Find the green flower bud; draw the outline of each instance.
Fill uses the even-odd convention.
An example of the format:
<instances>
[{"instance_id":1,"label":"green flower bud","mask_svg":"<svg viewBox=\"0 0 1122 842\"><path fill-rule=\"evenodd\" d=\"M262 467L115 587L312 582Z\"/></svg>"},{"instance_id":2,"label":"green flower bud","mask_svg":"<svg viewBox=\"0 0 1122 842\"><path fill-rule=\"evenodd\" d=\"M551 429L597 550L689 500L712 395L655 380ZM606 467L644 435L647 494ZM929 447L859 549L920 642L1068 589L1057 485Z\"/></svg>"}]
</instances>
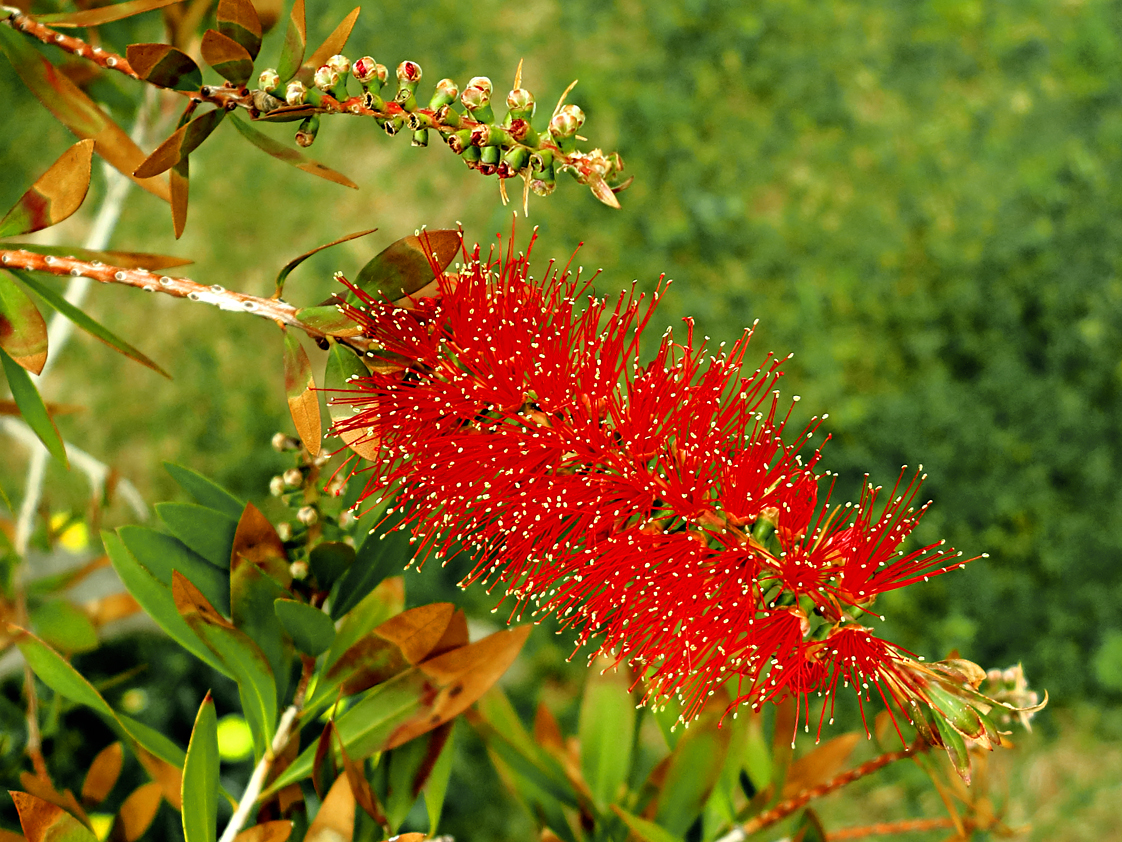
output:
<instances>
[{"instance_id":1,"label":"green flower bud","mask_svg":"<svg viewBox=\"0 0 1122 842\"><path fill-rule=\"evenodd\" d=\"M313 83L318 90L328 93L338 84L340 78L339 74L334 68L324 65L316 70L313 77Z\"/></svg>"},{"instance_id":2,"label":"green flower bud","mask_svg":"<svg viewBox=\"0 0 1122 842\"><path fill-rule=\"evenodd\" d=\"M412 136L411 145L417 147L426 147L428 144L428 129L423 128L414 131Z\"/></svg>"},{"instance_id":3,"label":"green flower bud","mask_svg":"<svg viewBox=\"0 0 1122 842\"><path fill-rule=\"evenodd\" d=\"M573 137L585 121L585 116L582 110L574 105L565 105L552 118L549 125L549 131L556 139Z\"/></svg>"},{"instance_id":4,"label":"green flower bud","mask_svg":"<svg viewBox=\"0 0 1122 842\"><path fill-rule=\"evenodd\" d=\"M293 106L300 105L305 102L307 93L307 88L302 82L293 80L287 84L285 92L285 100L288 105Z\"/></svg>"},{"instance_id":5,"label":"green flower bud","mask_svg":"<svg viewBox=\"0 0 1122 842\"><path fill-rule=\"evenodd\" d=\"M455 101L459 94L458 88L453 80L448 78L444 78L437 83L435 91L429 103L429 109L436 110L448 105Z\"/></svg>"},{"instance_id":6,"label":"green flower bud","mask_svg":"<svg viewBox=\"0 0 1122 842\"><path fill-rule=\"evenodd\" d=\"M310 146L314 142L320 126L320 119L318 115L313 114L302 121L298 130L295 136L295 140L298 145L305 148Z\"/></svg>"},{"instance_id":7,"label":"green flower bud","mask_svg":"<svg viewBox=\"0 0 1122 842\"><path fill-rule=\"evenodd\" d=\"M527 118L532 117L535 109L535 100L533 94L526 90L521 88L517 88L508 92L507 99L507 106L511 117L516 118Z\"/></svg>"},{"instance_id":8,"label":"green flower bud","mask_svg":"<svg viewBox=\"0 0 1122 842\"><path fill-rule=\"evenodd\" d=\"M325 61L325 66L329 67L336 71L340 77L344 77L351 69L351 63L349 59L342 55L334 55Z\"/></svg>"},{"instance_id":9,"label":"green flower bud","mask_svg":"<svg viewBox=\"0 0 1122 842\"><path fill-rule=\"evenodd\" d=\"M276 69L272 68L264 69L259 75L258 82L258 87L262 90L269 92L273 92L277 88L280 83L280 78Z\"/></svg>"}]
</instances>

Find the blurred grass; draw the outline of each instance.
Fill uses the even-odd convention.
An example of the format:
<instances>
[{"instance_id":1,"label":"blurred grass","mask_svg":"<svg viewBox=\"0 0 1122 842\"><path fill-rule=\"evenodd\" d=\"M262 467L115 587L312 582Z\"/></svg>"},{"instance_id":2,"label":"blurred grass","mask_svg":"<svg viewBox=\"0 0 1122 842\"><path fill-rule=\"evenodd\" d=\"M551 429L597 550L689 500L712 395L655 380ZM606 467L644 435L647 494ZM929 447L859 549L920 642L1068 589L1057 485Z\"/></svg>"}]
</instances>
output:
<instances>
[{"instance_id":1,"label":"blurred grass","mask_svg":"<svg viewBox=\"0 0 1122 842\"><path fill-rule=\"evenodd\" d=\"M570 100L586 109L589 144L621 151L636 181L614 213L565 178L549 199L531 198L531 219L518 221L521 241L539 225L539 266L582 245L577 263L606 270L598 289L651 288L662 271L675 279L651 333L690 313L703 333L729 341L758 317L757 351L796 352L784 391L803 395L798 418L830 411L825 466L840 472L839 493L849 497L866 469L883 483L903 464L925 463L936 504L918 536L925 541L947 536L971 556L988 550L991 559L883 601L896 640L931 657L953 647L991 667L1023 659L1034 682L1049 688L1057 710L1052 737L1030 739L1012 791L1041 839L1107 838L1117 830L1107 807L1118 794L1118 734L1105 738L1083 698L1113 711L1122 697L1122 596L1118 429L1122 426L1122 151L1122 3L1103 0L995 4L958 0L891 6L870 2L688 2L661 7L637 2L409 3L392 0L364 8L347 53L370 53L391 68L406 57L422 64L426 81L488 74L502 92L524 56L524 84L538 96L540 120L572 78L581 80ZM493 182L468 171L445 148L414 149L361 120L329 119L309 153L360 183L359 192L323 182L269 159L223 128L192 158L192 205L186 235L175 243L166 205L134 192L111 246L191 256L190 278L267 295L275 273L289 258L347 232L377 226L379 233L314 256L290 279L287 300L315 304L330 292L335 269L351 275L380 248L420 227L465 226L469 240L487 241L512 227ZM281 388L280 337L269 323L197 305L112 287L93 290L89 311L173 372L172 383L80 336L43 392L86 409L59 422L66 437L131 478L152 502L178 494L159 462L178 460L259 501L283 460L266 445L275 429L289 429ZM7 207L71 141L0 60L0 89L10 116L0 131L0 206ZM52 465L47 490L50 510L82 508L83 482ZM0 450L0 485L18 502L25 457L6 442ZM310 44L325 36L348 9L344 3L316 3L309 11ZM98 199L99 174L87 208L56 230L62 242L80 243ZM157 40L158 15L107 30L109 39ZM115 78L109 92L127 126L137 91ZM416 583L417 599L452 590L448 580L428 571ZM477 617L490 620L482 595L471 602ZM271 34L262 54L276 55L279 33ZM286 138L292 126L267 129Z\"/></svg>"}]
</instances>

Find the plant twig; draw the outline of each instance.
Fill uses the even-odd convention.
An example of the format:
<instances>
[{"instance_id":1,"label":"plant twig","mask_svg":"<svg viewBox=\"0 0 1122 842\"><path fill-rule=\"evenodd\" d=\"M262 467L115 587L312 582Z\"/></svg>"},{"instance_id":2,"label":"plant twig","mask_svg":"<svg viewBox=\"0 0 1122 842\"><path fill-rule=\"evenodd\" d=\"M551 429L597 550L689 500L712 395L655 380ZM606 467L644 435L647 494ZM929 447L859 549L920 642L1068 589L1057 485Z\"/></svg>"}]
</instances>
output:
<instances>
[{"instance_id":1,"label":"plant twig","mask_svg":"<svg viewBox=\"0 0 1122 842\"><path fill-rule=\"evenodd\" d=\"M768 811L757 816L719 838L716 842L742 842L760 830L778 822L805 806L809 801L819 798L871 774L896 761L917 755L930 749L930 745L918 737L911 745L899 750L883 754L851 770L841 773L825 783L803 790L791 798L784 800Z\"/></svg>"},{"instance_id":2,"label":"plant twig","mask_svg":"<svg viewBox=\"0 0 1122 842\"><path fill-rule=\"evenodd\" d=\"M292 735L292 729L302 708L307 688L314 669L315 659L304 657L302 674L292 704L284 711L270 747L256 766L234 813L218 842L232 842L241 830L255 807L268 775L278 754L283 751Z\"/></svg>"}]
</instances>

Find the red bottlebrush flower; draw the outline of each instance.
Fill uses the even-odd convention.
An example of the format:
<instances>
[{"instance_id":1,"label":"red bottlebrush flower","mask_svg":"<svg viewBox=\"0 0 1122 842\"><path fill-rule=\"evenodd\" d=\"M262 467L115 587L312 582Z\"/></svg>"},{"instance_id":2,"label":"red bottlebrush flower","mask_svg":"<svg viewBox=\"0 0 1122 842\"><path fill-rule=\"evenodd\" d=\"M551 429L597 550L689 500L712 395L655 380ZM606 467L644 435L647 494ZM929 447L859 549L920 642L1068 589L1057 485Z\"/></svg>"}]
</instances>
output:
<instances>
[{"instance_id":1,"label":"red bottlebrush flower","mask_svg":"<svg viewBox=\"0 0 1122 842\"><path fill-rule=\"evenodd\" d=\"M788 443L775 385L782 362L770 357L750 375L741 374L750 330L737 342L709 353L688 320L683 342L667 330L651 362L640 363L640 342L663 288L647 300L633 291L610 301L588 295L591 282L550 266L543 281L531 279L527 256L483 260L477 247L457 273L439 275L436 295L400 306L366 297L349 314L393 362L377 366L336 401L353 405L354 416L336 425L337 431L373 430L382 458L371 467L363 500L396 492L421 560L467 554L475 563L465 580L501 587L517 601L512 613L555 614L583 643L645 672L648 700L678 695L690 720L717 686L735 678L739 705L822 695L824 716L839 682L853 684L861 695L874 685L887 704L906 713L916 694L910 656L855 622L877 595L960 564L959 556L936 545L904 554L899 548L926 508L913 506L922 479L897 487L878 515L878 489L867 488L856 507L819 502L818 451L800 453L817 428L817 419Z\"/></svg>"}]
</instances>

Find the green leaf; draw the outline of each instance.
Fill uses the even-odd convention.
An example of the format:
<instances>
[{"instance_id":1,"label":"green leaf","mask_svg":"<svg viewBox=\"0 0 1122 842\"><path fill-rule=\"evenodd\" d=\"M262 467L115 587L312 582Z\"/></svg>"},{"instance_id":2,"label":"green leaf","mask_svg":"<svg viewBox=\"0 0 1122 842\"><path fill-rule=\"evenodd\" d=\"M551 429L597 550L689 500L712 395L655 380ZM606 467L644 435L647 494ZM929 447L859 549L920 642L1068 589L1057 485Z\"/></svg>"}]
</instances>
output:
<instances>
[{"instance_id":1,"label":"green leaf","mask_svg":"<svg viewBox=\"0 0 1122 842\"><path fill-rule=\"evenodd\" d=\"M682 842L682 837L672 833L656 823L634 815L613 804L611 808L624 822L631 831L633 835L644 842Z\"/></svg>"},{"instance_id":2,"label":"green leaf","mask_svg":"<svg viewBox=\"0 0 1122 842\"><path fill-rule=\"evenodd\" d=\"M156 512L172 533L190 549L220 569L228 570L231 562L231 552L238 523L224 514L206 506L188 503L162 502L155 505Z\"/></svg>"},{"instance_id":3,"label":"green leaf","mask_svg":"<svg viewBox=\"0 0 1122 842\"><path fill-rule=\"evenodd\" d=\"M403 596L400 587L393 587L395 580L388 580L374 590L351 611L346 614L338 629L335 641L326 659L326 664L331 665L343 653L378 626L402 614ZM400 586L400 578L395 582Z\"/></svg>"},{"instance_id":4,"label":"green leaf","mask_svg":"<svg viewBox=\"0 0 1122 842\"><path fill-rule=\"evenodd\" d=\"M193 585L201 590L208 601L214 604L224 613L229 613L229 571L220 570L189 549L179 540L149 527L127 526L118 530L121 540L136 559L156 580L168 588L172 586L174 571L178 571L189 579Z\"/></svg>"},{"instance_id":5,"label":"green leaf","mask_svg":"<svg viewBox=\"0 0 1122 842\"><path fill-rule=\"evenodd\" d=\"M327 334L338 337L347 337L360 335L362 331L361 326L356 322L336 304L328 304L302 308L296 312L297 319L304 325Z\"/></svg>"},{"instance_id":6,"label":"green leaf","mask_svg":"<svg viewBox=\"0 0 1122 842\"><path fill-rule=\"evenodd\" d=\"M445 725L386 753L380 762L387 764L386 774L388 783L384 809L392 833L396 832L409 814L420 795L421 788L446 741L450 723Z\"/></svg>"},{"instance_id":7,"label":"green leaf","mask_svg":"<svg viewBox=\"0 0 1122 842\"><path fill-rule=\"evenodd\" d=\"M200 504L227 515L236 521L241 518L245 506L244 502L221 486L196 471L171 462L164 462L164 467L180 487L189 493Z\"/></svg>"},{"instance_id":8,"label":"green leaf","mask_svg":"<svg viewBox=\"0 0 1122 842\"><path fill-rule=\"evenodd\" d=\"M438 757L432 767L431 772L423 788L426 810L429 820L428 837L435 838L437 833L439 822L447 792L454 753L453 741L455 728L451 727L448 731L447 739Z\"/></svg>"},{"instance_id":9,"label":"green leaf","mask_svg":"<svg viewBox=\"0 0 1122 842\"><path fill-rule=\"evenodd\" d=\"M295 0L290 15L289 23L285 33L285 37L277 67L278 73L282 83L287 81L293 77L302 64L306 43L306 25L304 0Z\"/></svg>"},{"instance_id":10,"label":"green leaf","mask_svg":"<svg viewBox=\"0 0 1122 842\"><path fill-rule=\"evenodd\" d=\"M294 651L293 643L286 638L284 629L274 610L274 601L290 596L290 592L255 563L240 561L231 572L231 617L235 627L249 636L264 653L277 680L278 702L282 700L287 687Z\"/></svg>"},{"instance_id":11,"label":"green leaf","mask_svg":"<svg viewBox=\"0 0 1122 842\"><path fill-rule=\"evenodd\" d=\"M139 745L156 757L178 768L182 768L185 760L185 751L162 733L147 725L121 713L117 713L117 718L129 736L133 737Z\"/></svg>"},{"instance_id":12,"label":"green leaf","mask_svg":"<svg viewBox=\"0 0 1122 842\"><path fill-rule=\"evenodd\" d=\"M316 657L329 649L335 637L335 627L330 617L322 611L304 603L290 599L277 599L274 604L275 613L284 629L293 640L297 649L310 656Z\"/></svg>"},{"instance_id":13,"label":"green leaf","mask_svg":"<svg viewBox=\"0 0 1122 842\"><path fill-rule=\"evenodd\" d=\"M9 388L23 418L47 448L50 453L69 469L69 464L61 437L28 373L0 347L0 361L8 381Z\"/></svg>"},{"instance_id":14,"label":"green leaf","mask_svg":"<svg viewBox=\"0 0 1122 842\"><path fill-rule=\"evenodd\" d=\"M251 0L220 0L216 13L216 25L220 33L238 43L244 48L252 59L256 59L262 41L262 25Z\"/></svg>"},{"instance_id":15,"label":"green leaf","mask_svg":"<svg viewBox=\"0 0 1122 842\"><path fill-rule=\"evenodd\" d=\"M315 547L309 555L309 566L319 588L325 591L329 590L340 577L346 573L356 560L356 551L350 546L341 542L324 542Z\"/></svg>"},{"instance_id":16,"label":"green leaf","mask_svg":"<svg viewBox=\"0 0 1122 842\"><path fill-rule=\"evenodd\" d=\"M87 139L78 142L63 154L23 195L0 222L0 238L31 233L54 225L72 215L81 205L87 193L90 179L94 141Z\"/></svg>"},{"instance_id":17,"label":"green leaf","mask_svg":"<svg viewBox=\"0 0 1122 842\"><path fill-rule=\"evenodd\" d=\"M29 611L29 619L37 634L54 648L67 653L75 653L91 651L97 648L99 642L97 631L85 612L65 599L55 599L42 603Z\"/></svg>"},{"instance_id":18,"label":"green leaf","mask_svg":"<svg viewBox=\"0 0 1122 842\"><path fill-rule=\"evenodd\" d=\"M605 673L593 672L586 685L580 711L579 728L581 770L596 805L603 811L615 801L630 769L632 748L636 717L635 705L629 694L629 681L625 673L617 669Z\"/></svg>"},{"instance_id":19,"label":"green leaf","mask_svg":"<svg viewBox=\"0 0 1122 842\"><path fill-rule=\"evenodd\" d=\"M377 751L392 749L428 732L456 716L477 700L513 662L531 628L527 626L496 633L474 644L458 648L425 662L370 690L336 720L336 728L349 755L357 760L368 757ZM304 778L311 772L315 746L309 746L268 788L273 791Z\"/></svg>"},{"instance_id":20,"label":"green leaf","mask_svg":"<svg viewBox=\"0 0 1122 842\"><path fill-rule=\"evenodd\" d=\"M224 109L215 108L200 115L179 128L148 156L135 172L138 177L144 178L156 176L187 160L188 155L204 142L225 117L227 113Z\"/></svg>"},{"instance_id":21,"label":"green leaf","mask_svg":"<svg viewBox=\"0 0 1122 842\"><path fill-rule=\"evenodd\" d=\"M121 128L67 77L31 46L27 37L6 26L0 26L0 51L4 52L23 82L51 113L77 136L94 139L97 153L121 172L134 180L139 186L166 201L170 200L169 184L159 179L135 179L132 173L145 158L144 154Z\"/></svg>"},{"instance_id":22,"label":"green leaf","mask_svg":"<svg viewBox=\"0 0 1122 842\"><path fill-rule=\"evenodd\" d=\"M393 243L365 265L355 280L355 286L377 300L394 301L417 292L435 279L434 265L438 271L443 271L460 251L462 239L459 232L451 230L421 231L420 236L410 236Z\"/></svg>"},{"instance_id":23,"label":"green leaf","mask_svg":"<svg viewBox=\"0 0 1122 842\"><path fill-rule=\"evenodd\" d=\"M16 273L20 280L29 287L50 306L90 334L126 356L148 367L171 380L168 373L139 350L104 327L68 301L54 289L42 283L31 275L24 273Z\"/></svg>"},{"instance_id":24,"label":"green leaf","mask_svg":"<svg viewBox=\"0 0 1122 842\"><path fill-rule=\"evenodd\" d=\"M223 618L192 583L178 572L173 571L172 593L177 608L187 623L225 664L237 682L243 713L254 736L256 758L259 760L270 745L275 728L277 712L276 684L269 662L261 650L249 637Z\"/></svg>"},{"instance_id":25,"label":"green leaf","mask_svg":"<svg viewBox=\"0 0 1122 842\"><path fill-rule=\"evenodd\" d=\"M655 820L672 834L684 835L700 814L720 775L727 752L729 741L729 730L717 727L725 705L710 704L697 721L693 722L689 730L678 742L670 759L659 795Z\"/></svg>"},{"instance_id":26,"label":"green leaf","mask_svg":"<svg viewBox=\"0 0 1122 842\"><path fill-rule=\"evenodd\" d=\"M318 394L309 359L298 339L286 329L284 333L284 378L288 405L295 427L304 446L312 457L319 455L321 447L321 434L322 424Z\"/></svg>"},{"instance_id":27,"label":"green leaf","mask_svg":"<svg viewBox=\"0 0 1122 842\"><path fill-rule=\"evenodd\" d=\"M174 640L202 661L228 677L232 677L229 671L189 627L176 609L169 585L164 585L144 566L137 561L118 535L103 530L101 537L112 565L126 588L148 615Z\"/></svg>"},{"instance_id":28,"label":"green leaf","mask_svg":"<svg viewBox=\"0 0 1122 842\"><path fill-rule=\"evenodd\" d=\"M343 186L358 189L358 185L344 175L307 157L298 150L287 146L262 133L237 117L232 117L231 122L241 135L263 152L300 170Z\"/></svg>"},{"instance_id":29,"label":"green leaf","mask_svg":"<svg viewBox=\"0 0 1122 842\"><path fill-rule=\"evenodd\" d=\"M195 62L185 53L171 45L159 43L146 43L144 44L131 44L127 47L126 56L129 63L141 79L157 86L184 91L197 91L203 84L201 71Z\"/></svg>"},{"instance_id":30,"label":"green leaf","mask_svg":"<svg viewBox=\"0 0 1122 842\"><path fill-rule=\"evenodd\" d=\"M123 2L80 11L38 15L32 16L38 21L54 28L63 28L92 27L134 16L145 12L162 8L184 0L127 0Z\"/></svg>"},{"instance_id":31,"label":"green leaf","mask_svg":"<svg viewBox=\"0 0 1122 842\"><path fill-rule=\"evenodd\" d=\"M46 324L34 302L15 282L7 272L0 271L0 350L7 352L16 363L32 373L39 374L45 365L48 351L48 336Z\"/></svg>"},{"instance_id":32,"label":"green leaf","mask_svg":"<svg viewBox=\"0 0 1122 842\"><path fill-rule=\"evenodd\" d=\"M366 598L385 579L402 571L412 556L413 545L409 543L407 531L396 530L392 532L367 535L357 551L355 560L338 581L334 589L331 604L331 615L333 619L340 619Z\"/></svg>"},{"instance_id":33,"label":"green leaf","mask_svg":"<svg viewBox=\"0 0 1122 842\"><path fill-rule=\"evenodd\" d=\"M214 703L208 691L198 711L192 732L183 769L182 788L182 820L186 842L215 842L217 835L217 794L219 787L219 760L217 730L217 720Z\"/></svg>"},{"instance_id":34,"label":"green leaf","mask_svg":"<svg viewBox=\"0 0 1122 842\"><path fill-rule=\"evenodd\" d=\"M276 283L276 295L280 298L287 277L300 265L311 256L323 250L367 235L378 229L368 229L368 230L352 233L306 252L291 260L281 269L277 276ZM318 308L305 308L309 309L320 309Z\"/></svg>"},{"instance_id":35,"label":"green leaf","mask_svg":"<svg viewBox=\"0 0 1122 842\"><path fill-rule=\"evenodd\" d=\"M220 75L234 85L241 86L246 84L253 72L253 58L239 42L213 29L208 29L204 34L200 48L204 60Z\"/></svg>"}]
</instances>

